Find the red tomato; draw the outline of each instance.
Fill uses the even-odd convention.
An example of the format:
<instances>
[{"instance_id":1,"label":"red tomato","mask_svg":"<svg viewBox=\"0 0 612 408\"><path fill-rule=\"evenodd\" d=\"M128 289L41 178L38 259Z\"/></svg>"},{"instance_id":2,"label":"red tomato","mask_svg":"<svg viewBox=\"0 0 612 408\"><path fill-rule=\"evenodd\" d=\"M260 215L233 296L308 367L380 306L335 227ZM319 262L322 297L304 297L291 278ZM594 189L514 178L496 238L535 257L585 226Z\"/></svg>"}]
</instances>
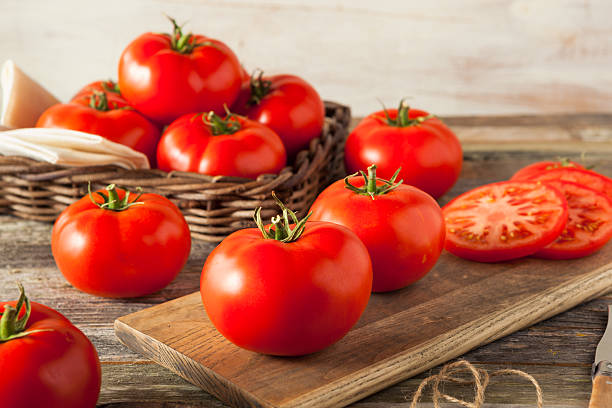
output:
<instances>
[{"instance_id":1,"label":"red tomato","mask_svg":"<svg viewBox=\"0 0 612 408\"><path fill-rule=\"evenodd\" d=\"M171 19L174 26L174 34L146 33L138 37L127 46L120 57L118 80L122 95L138 110L157 122L166 124L187 113L213 110L220 115L223 111L224 105L231 106L238 96L241 84L241 66L236 56L227 45L220 41L200 35L183 34L181 28Z\"/></svg>"},{"instance_id":2,"label":"red tomato","mask_svg":"<svg viewBox=\"0 0 612 408\"><path fill-rule=\"evenodd\" d=\"M369 166L367 177L352 177L337 181L323 191L312 205L312 220L333 222L348 227L363 241L371 257L373 270L373 292L382 292L400 289L422 278L435 264L444 246L445 231L442 213L436 201L428 194L412 186L399 184L392 188L395 178L388 181L376 180L376 166Z\"/></svg>"},{"instance_id":3,"label":"red tomato","mask_svg":"<svg viewBox=\"0 0 612 408\"><path fill-rule=\"evenodd\" d=\"M208 114L187 114L170 124L163 134L158 146L157 159L159 168L166 171L175 170L197 172L205 174L255 178L261 174L278 173L286 165L286 154L280 138L268 127L234 114L229 114L223 119L212 112Z\"/></svg>"},{"instance_id":4,"label":"red tomato","mask_svg":"<svg viewBox=\"0 0 612 408\"><path fill-rule=\"evenodd\" d=\"M564 159L557 161L544 161L533 163L524 167L519 170L512 176L510 180L527 180L531 177L538 174L554 169L561 168L571 168L584 169L584 167L578 163L571 161L568 159Z\"/></svg>"},{"instance_id":5,"label":"red tomato","mask_svg":"<svg viewBox=\"0 0 612 408\"><path fill-rule=\"evenodd\" d=\"M556 180L546 181L546 185L551 185L564 193L569 208L569 218L563 231L557 239L552 243L535 253L536 257L552 259L571 259L588 255L598 250L612 238L612 200L604 195L594 190L575 183Z\"/></svg>"},{"instance_id":6,"label":"red tomato","mask_svg":"<svg viewBox=\"0 0 612 408\"><path fill-rule=\"evenodd\" d=\"M607 177L590 170L567 167L554 169L541 173L532 175L528 180L531 181L541 181L545 182L549 181L558 180L572 182L582 185L601 193L612 199L612 180Z\"/></svg>"},{"instance_id":7,"label":"red tomato","mask_svg":"<svg viewBox=\"0 0 612 408\"><path fill-rule=\"evenodd\" d=\"M85 292L99 296L124 298L141 296L155 292L167 286L176 276L187 261L191 245L189 228L180 210L166 198L156 194L143 194L130 201L124 190L115 190L114 184L106 187L107 197L102 190L84 197L67 208L58 216L52 231L52 252L58 268L72 285Z\"/></svg>"},{"instance_id":8,"label":"red tomato","mask_svg":"<svg viewBox=\"0 0 612 408\"><path fill-rule=\"evenodd\" d=\"M438 119L421 110L411 109L402 102L398 110L394 109L379 111L368 116L359 123L348 137L345 148L345 164L348 172L353 173L368 166L373 163L377 165L379 177L390 178L400 166L399 178L406 184L412 185L426 192L436 198L440 197L452 187L458 178L462 167L462 150L459 141L452 131Z\"/></svg>"},{"instance_id":9,"label":"red tomato","mask_svg":"<svg viewBox=\"0 0 612 408\"><path fill-rule=\"evenodd\" d=\"M562 231L568 218L567 204L562 193L554 188L540 183L515 181L487 184L460 195L442 208L446 224L446 249L457 256L481 262L493 262L513 259L532 254L554 241Z\"/></svg>"},{"instance_id":10,"label":"red tomato","mask_svg":"<svg viewBox=\"0 0 612 408\"><path fill-rule=\"evenodd\" d=\"M60 313L45 306L34 302L30 303L25 296L21 286L21 296L18 302L0 302L0 310L3 314L0 323L0 392L3 408L92 408L96 406L101 384L101 371L97 351L85 335Z\"/></svg>"},{"instance_id":11,"label":"red tomato","mask_svg":"<svg viewBox=\"0 0 612 408\"><path fill-rule=\"evenodd\" d=\"M105 93L109 106L113 109L124 108L130 104L122 97L117 84L111 80L107 80L105 81L96 81L89 84L84 87L75 94L71 100L71 102L78 103L82 105L90 106L91 96L100 92Z\"/></svg>"},{"instance_id":12,"label":"red tomato","mask_svg":"<svg viewBox=\"0 0 612 408\"><path fill-rule=\"evenodd\" d=\"M201 275L201 293L204 306L211 321L223 336L236 345L255 352L276 355L294 356L312 353L331 345L343 337L358 320L369 300L372 282L372 270L367 250L357 236L345 227L332 223L299 221L293 228L280 217L273 218L274 227L264 227L259 216L260 209L256 212L259 227L240 230L229 235L208 256ZM284 214L293 221L297 220L294 213L284 208Z\"/></svg>"},{"instance_id":13,"label":"red tomato","mask_svg":"<svg viewBox=\"0 0 612 408\"><path fill-rule=\"evenodd\" d=\"M321 136L325 115L324 104L316 90L304 80L294 75L279 75L264 77L262 71L254 73L250 80L250 86L246 87L243 84L243 90L234 107L237 112L244 115L269 127L277 133L283 141L288 157L294 158L299 151L307 148L311 140Z\"/></svg>"},{"instance_id":14,"label":"red tomato","mask_svg":"<svg viewBox=\"0 0 612 408\"><path fill-rule=\"evenodd\" d=\"M90 96L89 106L84 106L81 99L72 103L53 105L44 112L37 121L36 127L70 129L84 132L99 135L111 141L125 145L146 155L150 164L154 167L156 147L160 136L160 130L152 123L136 111L117 106L110 106L105 93L96 92Z\"/></svg>"}]
</instances>

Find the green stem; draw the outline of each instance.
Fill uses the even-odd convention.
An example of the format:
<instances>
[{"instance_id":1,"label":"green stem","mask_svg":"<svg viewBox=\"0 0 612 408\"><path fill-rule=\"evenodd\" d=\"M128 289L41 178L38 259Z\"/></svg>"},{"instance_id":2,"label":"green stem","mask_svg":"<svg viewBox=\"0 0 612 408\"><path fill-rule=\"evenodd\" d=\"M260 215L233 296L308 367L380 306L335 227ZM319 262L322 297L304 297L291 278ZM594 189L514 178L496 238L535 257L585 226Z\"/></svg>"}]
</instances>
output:
<instances>
[{"instance_id":1,"label":"green stem","mask_svg":"<svg viewBox=\"0 0 612 408\"><path fill-rule=\"evenodd\" d=\"M31 305L29 299L25 296L25 292L22 285L18 284L20 296L15 307L9 305L5 305L0 320L0 343L19 338L38 332L51 331L50 329L45 329L25 331L26 326L31 313ZM20 318L18 317L23 307L25 310L23 316Z\"/></svg>"},{"instance_id":2,"label":"green stem","mask_svg":"<svg viewBox=\"0 0 612 408\"><path fill-rule=\"evenodd\" d=\"M377 178L376 173L376 165L373 164L367 168L368 174L360 170L360 174L364 177L365 182L363 187L359 188L354 186L349 182L349 178L357 175L358 173L348 176L344 179L346 188L360 195L369 195L373 200L377 196L386 194L402 184L403 180L396 182L398 176L401 168L398 168L391 178L388 180ZM383 182L383 185L378 185L377 181Z\"/></svg>"},{"instance_id":3,"label":"green stem","mask_svg":"<svg viewBox=\"0 0 612 408\"><path fill-rule=\"evenodd\" d=\"M95 192L103 199L103 203L100 203L95 200L91 188L91 184L89 181L88 186L88 193L91 201L97 206L102 209L116 211L123 211L134 205L144 204L144 202L139 202L138 200L143 194L141 187L137 187L137 192L139 193L133 201L129 201L130 194L129 190L125 190L125 195L123 199L120 199L115 184L111 184L106 187L107 195L105 195L101 192Z\"/></svg>"},{"instance_id":4,"label":"green stem","mask_svg":"<svg viewBox=\"0 0 612 408\"><path fill-rule=\"evenodd\" d=\"M268 80L263 80L263 70L258 69L253 72L250 81L250 85L251 95L247 103L248 106L253 106L257 105L269 94L271 90L271 86L272 82Z\"/></svg>"},{"instance_id":5,"label":"green stem","mask_svg":"<svg viewBox=\"0 0 612 408\"><path fill-rule=\"evenodd\" d=\"M89 107L101 111L109 111L108 101L107 97L105 93L100 91L94 91L90 97L89 103Z\"/></svg>"},{"instance_id":6,"label":"green stem","mask_svg":"<svg viewBox=\"0 0 612 408\"><path fill-rule=\"evenodd\" d=\"M107 80L109 81L102 82L102 87L105 91L115 93L121 95L118 83L116 83L112 80Z\"/></svg>"},{"instance_id":7,"label":"green stem","mask_svg":"<svg viewBox=\"0 0 612 408\"><path fill-rule=\"evenodd\" d=\"M267 231L261 219L261 213L262 207L256 208L254 215L254 220L257 226L260 230L264 239L273 239L285 243L293 242L299 239L305 229L305 225L308 219L312 215L312 211L304 218L299 221L294 211L288 209L281 200L280 201L273 191L272 196L282 211L282 215L277 215L271 218L271 222L272 224ZM294 225L293 229L290 225Z\"/></svg>"},{"instance_id":8,"label":"green stem","mask_svg":"<svg viewBox=\"0 0 612 408\"><path fill-rule=\"evenodd\" d=\"M410 108L407 103L405 98L400 101L399 106L397 110L397 115L395 119L392 119L389 114L387 109L383 103L383 108L386 118L386 122L389 126L398 127L404 127L415 126L419 125L427 120L431 119L436 116L431 114L425 116L421 116L414 118L409 118Z\"/></svg>"},{"instance_id":9,"label":"green stem","mask_svg":"<svg viewBox=\"0 0 612 408\"><path fill-rule=\"evenodd\" d=\"M195 48L202 46L211 46L217 48L217 45L210 41L199 42L193 41L193 37L194 37L192 33L183 34L182 27L177 24L176 20L168 16L165 16L169 19L173 26L173 34L165 34L170 37L171 43L171 48L176 51L182 54L189 54L193 52Z\"/></svg>"},{"instance_id":10,"label":"green stem","mask_svg":"<svg viewBox=\"0 0 612 408\"><path fill-rule=\"evenodd\" d=\"M205 117L203 116L202 118L205 124L210 127L212 134L216 136L218 135L233 134L237 132L241 129L241 124L235 115L231 113L226 108L227 116L224 118L226 119L222 118L213 111L210 111Z\"/></svg>"}]
</instances>

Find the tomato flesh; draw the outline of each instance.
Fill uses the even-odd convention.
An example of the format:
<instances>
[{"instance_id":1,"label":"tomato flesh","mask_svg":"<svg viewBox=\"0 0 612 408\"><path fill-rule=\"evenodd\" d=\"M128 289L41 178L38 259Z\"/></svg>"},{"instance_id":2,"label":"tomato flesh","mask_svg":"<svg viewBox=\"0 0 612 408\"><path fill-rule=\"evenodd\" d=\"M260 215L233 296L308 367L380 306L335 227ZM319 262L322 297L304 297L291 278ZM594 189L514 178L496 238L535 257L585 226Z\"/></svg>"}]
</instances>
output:
<instances>
[{"instance_id":1,"label":"tomato flesh","mask_svg":"<svg viewBox=\"0 0 612 408\"><path fill-rule=\"evenodd\" d=\"M537 252L534 256L550 259L571 259L588 255L598 250L612 238L612 200L600 193L594 190L575 183L561 181L546 182L563 192L568 203L569 219L563 231L555 241Z\"/></svg>"},{"instance_id":2,"label":"tomato flesh","mask_svg":"<svg viewBox=\"0 0 612 408\"><path fill-rule=\"evenodd\" d=\"M612 179L590 170L565 167L550 170L537 174L535 174L529 178L529 181L545 181L558 180L576 183L584 186L604 194L609 198L612 199Z\"/></svg>"},{"instance_id":3,"label":"tomato flesh","mask_svg":"<svg viewBox=\"0 0 612 408\"><path fill-rule=\"evenodd\" d=\"M445 247L449 252L464 258L484 262L493 262L513 259L533 254L556 239L563 229L568 217L567 204L562 193L553 187L533 182L500 182L482 186L458 196L443 208L446 225L446 238Z\"/></svg>"}]
</instances>

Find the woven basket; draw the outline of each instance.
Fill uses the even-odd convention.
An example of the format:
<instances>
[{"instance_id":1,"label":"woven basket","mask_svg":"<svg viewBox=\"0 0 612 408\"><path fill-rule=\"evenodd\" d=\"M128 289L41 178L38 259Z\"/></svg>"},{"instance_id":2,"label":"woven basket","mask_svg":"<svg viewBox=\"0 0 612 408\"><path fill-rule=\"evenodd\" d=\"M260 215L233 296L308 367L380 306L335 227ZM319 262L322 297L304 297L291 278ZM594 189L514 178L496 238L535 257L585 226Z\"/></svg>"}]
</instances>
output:
<instances>
[{"instance_id":1,"label":"woven basket","mask_svg":"<svg viewBox=\"0 0 612 408\"><path fill-rule=\"evenodd\" d=\"M350 119L350 109L346 106L326 101L326 119L321 137L311 141L309 149L299 152L293 165L286 167L278 174L261 175L255 180L221 176L210 176L188 172L166 172L159 170L129 170L116 166L86 166L72 167L52 164L17 156L0 156L0 212L27 219L53 222L63 209L86 194L88 181L92 181L92 187L102 188L111 183L133 190L140 185L145 191L163 195L173 201L182 211L189 225L193 238L211 242L219 242L225 237L236 230L255 225L251 218L256 207L263 206L262 215L265 220L276 214L276 206L271 198L272 190L293 209L303 215L321 190L333 181L344 176L343 152Z\"/></svg>"}]
</instances>

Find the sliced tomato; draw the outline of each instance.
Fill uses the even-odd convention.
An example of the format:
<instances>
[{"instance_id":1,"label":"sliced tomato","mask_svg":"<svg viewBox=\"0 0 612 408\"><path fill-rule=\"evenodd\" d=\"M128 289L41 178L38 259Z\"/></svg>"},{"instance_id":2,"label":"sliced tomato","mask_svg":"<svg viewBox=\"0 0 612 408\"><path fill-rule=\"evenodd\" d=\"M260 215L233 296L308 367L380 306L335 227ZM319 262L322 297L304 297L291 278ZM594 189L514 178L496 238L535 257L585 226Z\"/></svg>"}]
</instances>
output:
<instances>
[{"instance_id":1,"label":"sliced tomato","mask_svg":"<svg viewBox=\"0 0 612 408\"><path fill-rule=\"evenodd\" d=\"M612 199L612 179L590 170L567 167L563 167L561 168L553 169L537 174L535 174L528 178L529 181L547 181L558 180L576 183L592 189L598 192L605 194L608 198Z\"/></svg>"},{"instance_id":2,"label":"sliced tomato","mask_svg":"<svg viewBox=\"0 0 612 408\"><path fill-rule=\"evenodd\" d=\"M551 259L573 259L591 254L599 249L612 238L612 200L603 194L576 183L555 180L546 183L562 191L568 204L568 211L569 217L565 228L556 240L533 255L537 257Z\"/></svg>"},{"instance_id":3,"label":"sliced tomato","mask_svg":"<svg viewBox=\"0 0 612 408\"><path fill-rule=\"evenodd\" d=\"M567 203L562 193L553 187L538 182L507 181L485 185L462 194L443 207L446 226L446 238L445 247L449 252L464 258L482 262L493 262L513 259L532 254L554 241L562 231L568 218Z\"/></svg>"},{"instance_id":4,"label":"sliced tomato","mask_svg":"<svg viewBox=\"0 0 612 408\"><path fill-rule=\"evenodd\" d=\"M544 172L554 169L561 168L571 168L584 169L584 166L578 163L571 161L567 159L562 159L558 161L542 161L533 163L522 168L517 171L509 180L526 180L535 175Z\"/></svg>"}]
</instances>

